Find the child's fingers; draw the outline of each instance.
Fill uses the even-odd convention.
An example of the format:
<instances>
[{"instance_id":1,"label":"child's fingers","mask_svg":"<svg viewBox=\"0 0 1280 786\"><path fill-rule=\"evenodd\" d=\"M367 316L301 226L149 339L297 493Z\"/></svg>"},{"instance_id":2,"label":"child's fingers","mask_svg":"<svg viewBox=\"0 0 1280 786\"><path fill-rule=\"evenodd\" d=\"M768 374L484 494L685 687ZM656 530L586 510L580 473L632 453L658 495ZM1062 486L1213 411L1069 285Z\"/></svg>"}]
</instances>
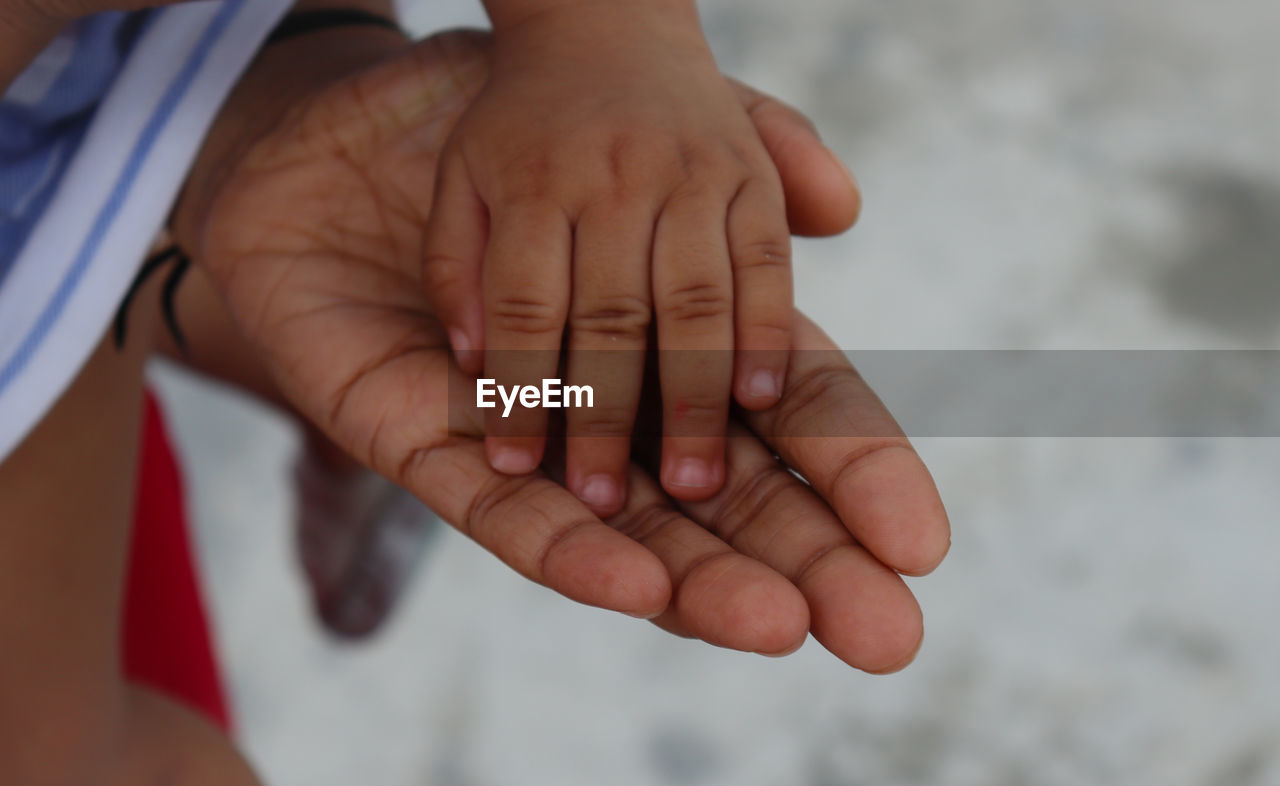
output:
<instances>
[{"instance_id":1,"label":"child's fingers","mask_svg":"<svg viewBox=\"0 0 1280 786\"><path fill-rule=\"evenodd\" d=\"M528 202L494 208L482 279L485 308L485 377L494 379L498 387L496 406L486 412L487 451L494 468L509 475L534 471L541 461L547 436L547 411L540 401L545 381L556 378L559 350L569 304L570 284L571 229L565 214L552 203ZM504 393L521 392L521 398L504 399ZM538 395L532 395L528 388L538 388Z\"/></svg>"},{"instance_id":2,"label":"child's fingers","mask_svg":"<svg viewBox=\"0 0 1280 786\"><path fill-rule=\"evenodd\" d=\"M781 177L791 232L804 236L831 236L847 230L855 223L861 210L861 195L856 182L846 166L820 139L812 122L797 110L732 78L731 83L736 90Z\"/></svg>"},{"instance_id":3,"label":"child's fingers","mask_svg":"<svg viewBox=\"0 0 1280 786\"><path fill-rule=\"evenodd\" d=\"M794 316L790 237L785 218L785 204L776 181L752 178L744 184L729 207L727 229L734 279L735 359L735 399L746 409L759 410L773 406L781 395L791 341L790 330Z\"/></svg>"},{"instance_id":4,"label":"child's fingers","mask_svg":"<svg viewBox=\"0 0 1280 786\"><path fill-rule=\"evenodd\" d=\"M718 646L778 656L793 651L803 643L809 629L809 613L803 596L785 577L753 558L737 551L710 531L708 521L696 521L682 514L651 473L637 464L628 465L628 495L620 511L605 522L644 546L660 560L671 579L671 600L665 612L652 620L655 624L678 635L698 638ZM552 480L563 481L553 455L543 467ZM655 443L644 438L641 445L648 447Z\"/></svg>"},{"instance_id":5,"label":"child's fingers","mask_svg":"<svg viewBox=\"0 0 1280 786\"><path fill-rule=\"evenodd\" d=\"M654 236L653 288L659 344L659 371L662 391L664 436L661 475L663 486L672 496L682 499L702 499L717 491L724 479L724 436L732 381L734 336L733 317L733 281L725 233L727 196L708 188L687 188L667 201Z\"/></svg>"},{"instance_id":6,"label":"child's fingers","mask_svg":"<svg viewBox=\"0 0 1280 786\"><path fill-rule=\"evenodd\" d=\"M461 157L445 156L438 175L431 211L424 236L423 285L437 315L448 332L455 357L461 369L473 375L479 373L483 364L483 302L481 288L481 271L488 229L487 209L472 187Z\"/></svg>"},{"instance_id":7,"label":"child's fingers","mask_svg":"<svg viewBox=\"0 0 1280 786\"><path fill-rule=\"evenodd\" d=\"M568 487L596 513L604 517L616 513L625 502L631 437L644 375L644 351L652 312L649 266L653 221L652 210L639 205L619 204L590 208L581 215L575 228L572 299L569 321L569 385L590 385L593 390L593 408L570 408L566 414L568 428L566 474Z\"/></svg>"}]
</instances>

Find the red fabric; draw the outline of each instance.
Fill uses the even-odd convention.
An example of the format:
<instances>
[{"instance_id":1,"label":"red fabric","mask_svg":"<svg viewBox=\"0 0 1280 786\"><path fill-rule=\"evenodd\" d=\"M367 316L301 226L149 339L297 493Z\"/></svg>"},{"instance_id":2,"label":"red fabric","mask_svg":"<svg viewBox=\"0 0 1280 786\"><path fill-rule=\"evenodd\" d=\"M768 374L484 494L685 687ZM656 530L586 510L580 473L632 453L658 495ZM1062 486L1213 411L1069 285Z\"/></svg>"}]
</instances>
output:
<instances>
[{"instance_id":1,"label":"red fabric","mask_svg":"<svg viewBox=\"0 0 1280 786\"><path fill-rule=\"evenodd\" d=\"M135 518L124 600L122 635L123 665L127 678L156 689L203 713L225 730L230 730L230 715L215 654L184 513L182 480L157 400L148 393L145 404Z\"/></svg>"}]
</instances>

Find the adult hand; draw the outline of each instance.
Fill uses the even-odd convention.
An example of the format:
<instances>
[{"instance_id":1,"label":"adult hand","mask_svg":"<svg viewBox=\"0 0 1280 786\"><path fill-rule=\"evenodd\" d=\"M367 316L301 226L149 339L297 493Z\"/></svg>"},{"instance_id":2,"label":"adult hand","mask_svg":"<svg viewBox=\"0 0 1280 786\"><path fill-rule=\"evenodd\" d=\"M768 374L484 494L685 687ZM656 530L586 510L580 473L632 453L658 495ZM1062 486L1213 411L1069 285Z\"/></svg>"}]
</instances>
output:
<instances>
[{"instance_id":1,"label":"adult hand","mask_svg":"<svg viewBox=\"0 0 1280 786\"><path fill-rule=\"evenodd\" d=\"M725 489L707 501L679 506L663 494L653 472L632 468L633 493L625 510L604 523L546 473L507 477L489 467L478 422L463 417L473 385L451 362L447 336L421 288L421 250L439 152L454 122L485 81L485 38L474 33L439 35L306 97L247 144L213 144L177 217L177 236L208 266L242 331L258 347L285 395L351 455L402 485L517 571L580 602L651 618L671 630L739 649L779 654L797 647L809 630L842 659L868 671L891 670L908 662L920 639L919 608L895 571L924 573L940 560L948 541L946 518L927 472L876 399L846 365L825 363L805 352L793 363L780 405L746 419L758 434L859 433L849 423L876 423L872 436L758 439L739 428L732 439ZM802 117L744 88L739 93L778 165L793 222L801 232L837 232L848 219L848 185ZM289 81L251 76L235 102L259 109L286 94ZM336 66L332 50L311 68L296 48L280 47L264 56L260 69L277 62L301 74ZM831 347L815 328L799 319L795 339L799 347ZM788 465L810 480L808 487L785 470Z\"/></svg>"}]
</instances>

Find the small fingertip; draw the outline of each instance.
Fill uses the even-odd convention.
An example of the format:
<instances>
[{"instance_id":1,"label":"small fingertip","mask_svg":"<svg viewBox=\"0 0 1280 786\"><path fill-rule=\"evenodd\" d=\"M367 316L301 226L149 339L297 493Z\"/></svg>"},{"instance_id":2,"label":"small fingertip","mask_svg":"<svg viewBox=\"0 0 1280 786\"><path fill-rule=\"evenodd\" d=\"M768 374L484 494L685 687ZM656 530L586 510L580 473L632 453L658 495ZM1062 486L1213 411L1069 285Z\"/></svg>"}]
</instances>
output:
<instances>
[{"instance_id":1,"label":"small fingertip","mask_svg":"<svg viewBox=\"0 0 1280 786\"><path fill-rule=\"evenodd\" d=\"M781 394L781 382L778 375L772 371L762 369L755 372L747 381L747 393L753 397L762 399L769 398L777 399Z\"/></svg>"},{"instance_id":2,"label":"small fingertip","mask_svg":"<svg viewBox=\"0 0 1280 786\"><path fill-rule=\"evenodd\" d=\"M700 458L692 457L686 457L670 463L664 485L671 489L677 489L686 491L699 492L710 488L713 480L713 469L710 463Z\"/></svg>"},{"instance_id":3,"label":"small fingertip","mask_svg":"<svg viewBox=\"0 0 1280 786\"><path fill-rule=\"evenodd\" d=\"M722 465L695 457L685 457L668 463L665 468L663 480L664 489L675 498L685 501L695 502L707 499L718 491L723 483L724 470Z\"/></svg>"},{"instance_id":4,"label":"small fingertip","mask_svg":"<svg viewBox=\"0 0 1280 786\"><path fill-rule=\"evenodd\" d=\"M748 410L757 411L767 409L777 404L781 397L782 391L782 384L780 375L775 372L765 369L760 369L749 375L743 383L739 385L737 399L738 403Z\"/></svg>"},{"instance_id":5,"label":"small fingertip","mask_svg":"<svg viewBox=\"0 0 1280 786\"><path fill-rule=\"evenodd\" d=\"M457 327L447 329L451 345L454 353L459 356L465 353L469 353L473 349L473 345L469 339L465 331Z\"/></svg>"},{"instance_id":6,"label":"small fingertip","mask_svg":"<svg viewBox=\"0 0 1280 786\"><path fill-rule=\"evenodd\" d=\"M703 488L709 486L711 482L712 471L709 463L697 458L685 458L676 462L670 474L669 482L676 487Z\"/></svg>"},{"instance_id":7,"label":"small fingertip","mask_svg":"<svg viewBox=\"0 0 1280 786\"><path fill-rule=\"evenodd\" d=\"M481 352L477 351L477 346L467 331L460 327L450 327L447 332L455 361L460 369L469 374L477 375L483 371L483 357Z\"/></svg>"},{"instance_id":8,"label":"small fingertip","mask_svg":"<svg viewBox=\"0 0 1280 786\"><path fill-rule=\"evenodd\" d=\"M489 461L494 470L507 475L521 475L528 474L536 470L538 466L538 458L531 452L525 449L508 445L493 445L491 441L488 446Z\"/></svg>"},{"instance_id":9,"label":"small fingertip","mask_svg":"<svg viewBox=\"0 0 1280 786\"><path fill-rule=\"evenodd\" d=\"M595 515L606 516L611 516L620 510L624 502L622 486L617 479L605 473L596 473L585 478L580 485L576 493L579 499L589 507Z\"/></svg>"}]
</instances>

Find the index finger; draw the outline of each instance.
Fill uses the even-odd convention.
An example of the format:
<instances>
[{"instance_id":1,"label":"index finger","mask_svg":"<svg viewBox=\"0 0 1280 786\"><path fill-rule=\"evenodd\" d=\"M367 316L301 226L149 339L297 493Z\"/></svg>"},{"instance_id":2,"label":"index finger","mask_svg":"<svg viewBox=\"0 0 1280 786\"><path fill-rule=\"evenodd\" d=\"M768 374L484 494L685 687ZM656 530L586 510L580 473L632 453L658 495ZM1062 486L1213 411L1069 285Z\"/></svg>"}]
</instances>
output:
<instances>
[{"instance_id":1,"label":"index finger","mask_svg":"<svg viewBox=\"0 0 1280 786\"><path fill-rule=\"evenodd\" d=\"M482 277L485 306L484 324L485 376L494 379L499 389L514 393L542 387L543 381L556 377L559 350L570 299L571 230L566 216L555 206L538 202L513 203L494 210ZM492 466L506 474L517 475L534 471L542 461L547 427L546 411L540 407L528 407L522 394L518 405L491 409L486 420L487 447Z\"/></svg>"}]
</instances>

